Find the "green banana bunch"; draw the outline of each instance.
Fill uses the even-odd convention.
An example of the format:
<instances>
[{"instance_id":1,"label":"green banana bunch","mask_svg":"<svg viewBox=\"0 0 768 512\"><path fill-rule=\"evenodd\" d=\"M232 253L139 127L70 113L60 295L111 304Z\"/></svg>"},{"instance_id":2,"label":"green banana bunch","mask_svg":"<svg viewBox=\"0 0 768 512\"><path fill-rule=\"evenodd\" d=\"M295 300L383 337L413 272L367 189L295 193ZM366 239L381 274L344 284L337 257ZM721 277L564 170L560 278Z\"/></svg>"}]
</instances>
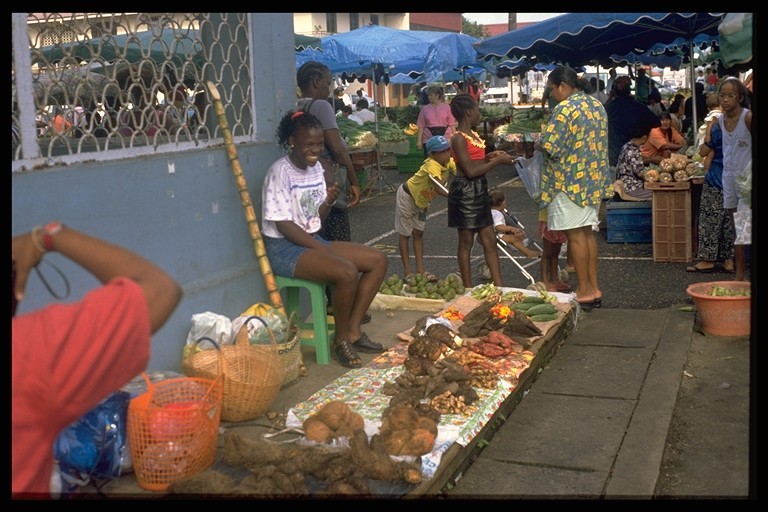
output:
<instances>
[{"instance_id":1,"label":"green banana bunch","mask_svg":"<svg viewBox=\"0 0 768 512\"><path fill-rule=\"evenodd\" d=\"M483 301L492 297L493 296L501 296L501 290L492 283L488 283L475 286L470 293L471 297L477 300Z\"/></svg>"}]
</instances>

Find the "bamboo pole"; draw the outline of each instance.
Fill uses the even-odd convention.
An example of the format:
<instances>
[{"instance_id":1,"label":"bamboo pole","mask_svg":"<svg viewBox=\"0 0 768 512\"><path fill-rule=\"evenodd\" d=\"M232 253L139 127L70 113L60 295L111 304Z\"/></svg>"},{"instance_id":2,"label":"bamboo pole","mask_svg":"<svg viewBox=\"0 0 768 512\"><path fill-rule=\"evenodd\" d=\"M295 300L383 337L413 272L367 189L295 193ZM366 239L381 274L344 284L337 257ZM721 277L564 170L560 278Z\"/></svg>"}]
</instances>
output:
<instances>
[{"instance_id":1,"label":"bamboo pole","mask_svg":"<svg viewBox=\"0 0 768 512\"><path fill-rule=\"evenodd\" d=\"M268 259L253 205L247 187L247 183L240 164L236 149L228 123L220 95L215 84L207 80L206 85L212 101L222 133L227 153L240 197L259 266L262 273L272 306L285 314L285 308Z\"/></svg>"}]
</instances>

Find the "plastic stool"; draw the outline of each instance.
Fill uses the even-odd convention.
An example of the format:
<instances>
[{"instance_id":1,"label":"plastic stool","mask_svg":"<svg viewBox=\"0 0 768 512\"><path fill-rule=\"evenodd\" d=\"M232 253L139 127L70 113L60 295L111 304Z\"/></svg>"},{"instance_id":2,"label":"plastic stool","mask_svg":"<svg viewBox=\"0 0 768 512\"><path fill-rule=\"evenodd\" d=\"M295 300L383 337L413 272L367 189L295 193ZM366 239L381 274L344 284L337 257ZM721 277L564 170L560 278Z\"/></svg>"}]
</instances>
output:
<instances>
[{"instance_id":1,"label":"plastic stool","mask_svg":"<svg viewBox=\"0 0 768 512\"><path fill-rule=\"evenodd\" d=\"M320 365L328 365L330 361L330 344L334 332L333 323L329 323L326 311L325 285L313 281L276 275L276 283L279 290L286 289L286 312L289 316L295 312L301 332L300 337L301 345L314 347L316 354L316 362ZM310 293L311 315L311 322L301 321L300 300L300 293L302 287Z\"/></svg>"}]
</instances>

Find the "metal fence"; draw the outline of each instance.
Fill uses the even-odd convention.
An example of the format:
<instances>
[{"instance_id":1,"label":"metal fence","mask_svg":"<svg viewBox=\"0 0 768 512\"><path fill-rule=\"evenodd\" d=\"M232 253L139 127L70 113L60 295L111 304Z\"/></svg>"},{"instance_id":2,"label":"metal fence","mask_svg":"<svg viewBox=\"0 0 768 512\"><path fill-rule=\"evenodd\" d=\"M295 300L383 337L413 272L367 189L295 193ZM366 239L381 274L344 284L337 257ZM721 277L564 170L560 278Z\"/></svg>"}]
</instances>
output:
<instances>
[{"instance_id":1,"label":"metal fence","mask_svg":"<svg viewBox=\"0 0 768 512\"><path fill-rule=\"evenodd\" d=\"M198 146L219 136L215 114L205 92L205 84L209 79L219 87L234 139L252 138L253 130L249 32L247 13L29 13L13 15L12 120L12 168L27 168L89 160L98 152L100 160L123 157L128 150L132 155L177 150L187 145Z\"/></svg>"}]
</instances>

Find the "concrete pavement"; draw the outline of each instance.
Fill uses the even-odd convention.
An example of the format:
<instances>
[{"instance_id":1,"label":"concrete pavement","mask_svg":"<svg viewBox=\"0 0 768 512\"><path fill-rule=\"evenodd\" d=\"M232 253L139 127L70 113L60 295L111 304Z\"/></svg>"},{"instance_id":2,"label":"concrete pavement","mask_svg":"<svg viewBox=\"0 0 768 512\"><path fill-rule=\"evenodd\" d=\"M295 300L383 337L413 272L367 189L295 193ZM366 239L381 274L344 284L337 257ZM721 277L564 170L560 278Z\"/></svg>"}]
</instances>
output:
<instances>
[{"instance_id":1,"label":"concrete pavement","mask_svg":"<svg viewBox=\"0 0 768 512\"><path fill-rule=\"evenodd\" d=\"M677 487L665 487L674 498L694 492L698 495L714 494L731 498L745 498L749 491L749 409L743 405L749 402L749 341L745 338L719 338L704 335L695 328L694 313L675 306L655 310L595 309L579 316L571 332L544 358L535 358L529 371L539 374L496 432L485 436L482 451L468 454L463 472L457 473L436 494L408 496L416 498L478 499L654 499L661 474L666 445L682 379L700 375L696 368L704 364L708 369L696 383L707 397L719 397L720 402L696 406L697 438L691 441L697 449L686 454L676 464L692 475L690 483L678 475ZM248 422L221 425L223 429L235 429L248 437L279 429L287 411L347 371L335 361L323 366L316 365L312 348L302 348L309 375L279 393L268 414ZM364 327L369 336L390 348L398 342L394 334L410 329L425 311L372 311L372 322ZM158 498L163 496L140 489L132 473L97 488L91 485L83 491L111 498ZM704 362L691 366L688 355L692 346L708 346L720 350ZM365 365L376 356L360 353Z\"/></svg>"},{"instance_id":2,"label":"concrete pavement","mask_svg":"<svg viewBox=\"0 0 768 512\"><path fill-rule=\"evenodd\" d=\"M575 327L545 366L525 397L479 456L447 495L462 498L649 498L653 496L678 390L691 340L694 314L673 308L658 310L595 309L581 315Z\"/></svg>"}]
</instances>

